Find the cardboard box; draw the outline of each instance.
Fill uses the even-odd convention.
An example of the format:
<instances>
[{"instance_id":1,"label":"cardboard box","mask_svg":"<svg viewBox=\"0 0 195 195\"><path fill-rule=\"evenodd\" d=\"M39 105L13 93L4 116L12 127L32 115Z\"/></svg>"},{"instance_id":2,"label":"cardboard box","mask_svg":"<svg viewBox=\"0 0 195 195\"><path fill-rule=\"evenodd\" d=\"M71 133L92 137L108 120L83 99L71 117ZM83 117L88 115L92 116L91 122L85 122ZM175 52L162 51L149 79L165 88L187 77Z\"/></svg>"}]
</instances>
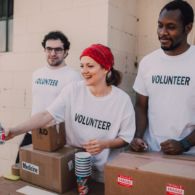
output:
<instances>
[{"instance_id":1,"label":"cardboard box","mask_svg":"<svg viewBox=\"0 0 195 195\"><path fill-rule=\"evenodd\" d=\"M134 153L121 153L114 159L106 165L105 170L105 195L144 195L195 195L195 156L191 156L183 155L179 156L178 155L179 159L174 159L168 155L164 155L160 153L132 154ZM176 158L178 157L174 156Z\"/></svg>"},{"instance_id":2,"label":"cardboard box","mask_svg":"<svg viewBox=\"0 0 195 195\"><path fill-rule=\"evenodd\" d=\"M20 165L21 167L20 172L20 176L22 180L26 181L31 183L56 192L61 193L68 191L76 185L76 181L75 177L73 159L74 161L74 154L80 150L73 147L67 146L64 147L55 152L46 152L33 149L32 145L28 145L30 146L21 147L20 152Z\"/></svg>"},{"instance_id":3,"label":"cardboard box","mask_svg":"<svg viewBox=\"0 0 195 195\"><path fill-rule=\"evenodd\" d=\"M55 151L60 148L64 147L65 143L66 145L65 130L65 123L60 123L60 124L52 126L47 128L43 128L37 129L32 131L32 138L33 148L38 150L47 151Z\"/></svg>"}]
</instances>

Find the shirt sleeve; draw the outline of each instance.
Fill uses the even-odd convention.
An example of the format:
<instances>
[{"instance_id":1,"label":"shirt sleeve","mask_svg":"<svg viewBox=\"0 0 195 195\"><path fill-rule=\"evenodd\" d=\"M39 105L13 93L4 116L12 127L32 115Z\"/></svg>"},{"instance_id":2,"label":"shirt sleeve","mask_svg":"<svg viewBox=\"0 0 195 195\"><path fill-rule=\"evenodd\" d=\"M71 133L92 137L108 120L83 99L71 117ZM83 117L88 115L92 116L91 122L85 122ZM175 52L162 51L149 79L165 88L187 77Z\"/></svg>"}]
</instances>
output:
<instances>
[{"instance_id":1,"label":"shirt sleeve","mask_svg":"<svg viewBox=\"0 0 195 195\"><path fill-rule=\"evenodd\" d=\"M60 93L50 106L48 106L46 110L53 116L56 121L57 122L59 123L65 120L65 114L66 106L68 103L71 87L71 84L70 84L65 87L64 87Z\"/></svg>"},{"instance_id":2,"label":"shirt sleeve","mask_svg":"<svg viewBox=\"0 0 195 195\"><path fill-rule=\"evenodd\" d=\"M143 62L142 60L139 66L138 72L133 86L133 89L138 93L145 96L148 96L148 93L145 85L144 76L144 71L145 73L144 69Z\"/></svg>"},{"instance_id":3,"label":"shirt sleeve","mask_svg":"<svg viewBox=\"0 0 195 195\"><path fill-rule=\"evenodd\" d=\"M122 121L121 122L120 128L118 136L119 137L125 141L125 142L130 143L134 136L135 132L135 114L133 106L130 99L129 100L125 106L124 116Z\"/></svg>"}]
</instances>

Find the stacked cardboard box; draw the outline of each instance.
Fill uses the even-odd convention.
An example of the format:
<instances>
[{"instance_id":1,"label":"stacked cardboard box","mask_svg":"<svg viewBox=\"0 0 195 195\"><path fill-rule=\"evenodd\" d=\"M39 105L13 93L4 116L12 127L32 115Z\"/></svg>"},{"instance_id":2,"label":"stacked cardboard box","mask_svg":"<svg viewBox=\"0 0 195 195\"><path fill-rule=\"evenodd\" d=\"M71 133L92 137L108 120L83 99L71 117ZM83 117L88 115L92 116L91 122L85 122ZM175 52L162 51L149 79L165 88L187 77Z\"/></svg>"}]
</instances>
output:
<instances>
[{"instance_id":1,"label":"stacked cardboard box","mask_svg":"<svg viewBox=\"0 0 195 195\"><path fill-rule=\"evenodd\" d=\"M61 123L47 128L42 128L33 130L32 133L32 138L33 148L39 150L43 151L47 151L51 152L63 147L64 146L66 142L65 135L65 123Z\"/></svg>"},{"instance_id":2,"label":"stacked cardboard box","mask_svg":"<svg viewBox=\"0 0 195 195\"><path fill-rule=\"evenodd\" d=\"M195 195L195 156L182 155L180 156L172 156L164 155L160 153L147 153L143 154L127 153L121 153L112 161L108 163L105 168L105 195L124 195L128 194L133 195Z\"/></svg>"},{"instance_id":3,"label":"stacked cardboard box","mask_svg":"<svg viewBox=\"0 0 195 195\"><path fill-rule=\"evenodd\" d=\"M64 124L60 124L59 126L55 126L47 128L35 130L32 131L33 145L26 146L20 148L20 176L23 180L42 187L59 193L63 193L71 189L76 185L76 180L74 172L74 154L80 150L73 147L68 146L64 146L65 142L65 128Z\"/></svg>"},{"instance_id":4,"label":"stacked cardboard box","mask_svg":"<svg viewBox=\"0 0 195 195\"><path fill-rule=\"evenodd\" d=\"M33 149L32 145L31 145L20 148L20 154L21 164L20 175L23 180L31 183L45 188L56 192L63 193L71 189L76 185L76 181L74 171L73 161L74 159L74 154L79 150L72 147L66 146L54 152L46 152L38 150Z\"/></svg>"}]
</instances>

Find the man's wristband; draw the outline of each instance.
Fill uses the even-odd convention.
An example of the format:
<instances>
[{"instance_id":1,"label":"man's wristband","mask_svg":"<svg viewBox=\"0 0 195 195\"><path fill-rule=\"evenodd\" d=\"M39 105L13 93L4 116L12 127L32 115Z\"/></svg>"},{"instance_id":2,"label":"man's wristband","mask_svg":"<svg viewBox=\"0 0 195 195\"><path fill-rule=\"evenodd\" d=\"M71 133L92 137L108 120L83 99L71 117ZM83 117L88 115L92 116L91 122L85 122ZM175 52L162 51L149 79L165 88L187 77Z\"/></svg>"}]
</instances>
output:
<instances>
[{"instance_id":1,"label":"man's wristband","mask_svg":"<svg viewBox=\"0 0 195 195\"><path fill-rule=\"evenodd\" d=\"M184 139L183 139L179 141L184 151L185 152L189 151L192 146L192 145L188 140Z\"/></svg>"}]
</instances>

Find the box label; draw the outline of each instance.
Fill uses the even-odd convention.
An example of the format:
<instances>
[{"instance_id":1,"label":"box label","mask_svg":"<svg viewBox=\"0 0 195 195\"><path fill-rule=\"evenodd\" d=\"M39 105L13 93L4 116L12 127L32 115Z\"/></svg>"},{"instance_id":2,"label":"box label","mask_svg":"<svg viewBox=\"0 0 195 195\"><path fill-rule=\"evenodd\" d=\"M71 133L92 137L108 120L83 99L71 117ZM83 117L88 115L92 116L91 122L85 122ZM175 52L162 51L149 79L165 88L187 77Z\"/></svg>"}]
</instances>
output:
<instances>
[{"instance_id":1,"label":"box label","mask_svg":"<svg viewBox=\"0 0 195 195\"><path fill-rule=\"evenodd\" d=\"M117 179L117 183L122 186L127 187L129 188L133 186L133 179L131 177L127 176L119 175Z\"/></svg>"},{"instance_id":2,"label":"box label","mask_svg":"<svg viewBox=\"0 0 195 195\"><path fill-rule=\"evenodd\" d=\"M39 167L33 164L22 161L22 169L26 171L31 172L31 173L39 175Z\"/></svg>"},{"instance_id":3,"label":"box label","mask_svg":"<svg viewBox=\"0 0 195 195\"><path fill-rule=\"evenodd\" d=\"M48 135L48 130L46 129L40 128L39 130L39 134L44 135Z\"/></svg>"},{"instance_id":4,"label":"box label","mask_svg":"<svg viewBox=\"0 0 195 195\"><path fill-rule=\"evenodd\" d=\"M184 195L184 188L182 186L171 184L167 184L166 189L166 195Z\"/></svg>"}]
</instances>

